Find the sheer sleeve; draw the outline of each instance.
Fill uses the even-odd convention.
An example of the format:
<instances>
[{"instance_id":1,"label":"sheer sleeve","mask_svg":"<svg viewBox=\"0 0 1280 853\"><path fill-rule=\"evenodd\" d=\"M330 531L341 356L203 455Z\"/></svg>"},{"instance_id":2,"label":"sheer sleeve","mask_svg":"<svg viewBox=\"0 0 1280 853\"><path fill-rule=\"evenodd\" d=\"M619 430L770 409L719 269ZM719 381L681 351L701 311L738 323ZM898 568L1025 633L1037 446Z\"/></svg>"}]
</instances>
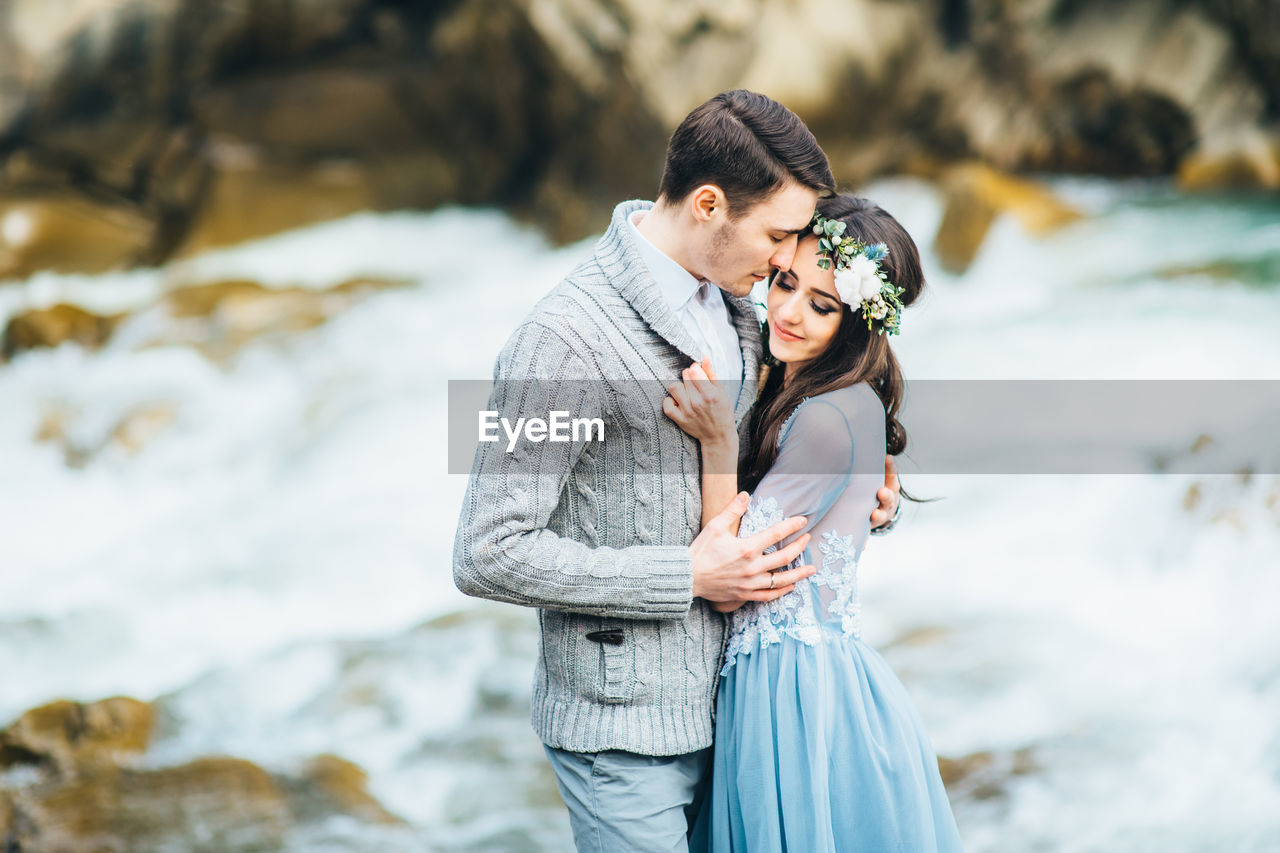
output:
<instances>
[{"instance_id":1,"label":"sheer sleeve","mask_svg":"<svg viewBox=\"0 0 1280 853\"><path fill-rule=\"evenodd\" d=\"M806 526L782 545L813 529L817 522L827 514L846 486L853 471L853 434L846 413L831 401L816 398L804 400L780 430L779 451L775 462L752 494L749 508L740 527L740 537L750 536L787 517L801 515L806 517Z\"/></svg>"}]
</instances>

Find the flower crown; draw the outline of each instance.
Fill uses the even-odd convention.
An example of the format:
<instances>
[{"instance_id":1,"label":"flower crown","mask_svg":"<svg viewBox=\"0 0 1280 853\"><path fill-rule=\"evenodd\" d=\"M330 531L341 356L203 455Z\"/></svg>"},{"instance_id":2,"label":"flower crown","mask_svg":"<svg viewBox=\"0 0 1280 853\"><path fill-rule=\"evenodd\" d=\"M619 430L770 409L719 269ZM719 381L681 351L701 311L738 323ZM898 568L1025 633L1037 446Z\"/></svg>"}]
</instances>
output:
<instances>
[{"instance_id":1,"label":"flower crown","mask_svg":"<svg viewBox=\"0 0 1280 853\"><path fill-rule=\"evenodd\" d=\"M819 269L828 270L835 266L835 286L841 300L856 311L861 311L869 330L875 330L879 334L899 334L903 305L899 296L906 290L891 283L878 265L888 254L887 246L883 242L868 246L850 236L845 236L846 223L815 214L811 223L813 232L819 239Z\"/></svg>"}]
</instances>

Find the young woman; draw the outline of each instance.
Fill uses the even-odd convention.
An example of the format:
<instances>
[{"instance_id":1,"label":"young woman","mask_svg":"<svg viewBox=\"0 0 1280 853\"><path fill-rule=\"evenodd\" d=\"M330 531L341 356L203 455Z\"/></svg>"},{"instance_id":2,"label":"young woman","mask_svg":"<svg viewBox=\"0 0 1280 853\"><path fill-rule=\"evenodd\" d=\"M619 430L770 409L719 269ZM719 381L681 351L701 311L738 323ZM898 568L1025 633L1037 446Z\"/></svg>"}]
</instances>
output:
<instances>
[{"instance_id":1,"label":"young woman","mask_svg":"<svg viewBox=\"0 0 1280 853\"><path fill-rule=\"evenodd\" d=\"M712 783L691 836L691 850L814 853L821 851L956 851L962 848L932 746L907 692L882 657L860 640L857 568L882 480L884 453L901 454L907 441L896 415L904 387L900 369L889 345L889 335L897 332L901 311L918 297L924 283L917 249L908 234L887 212L865 199L842 195L820 201L812 233L801 241L791 270L775 274L768 293L768 348L781 365L771 370L749 423L746 452L740 457L729 401L702 364L691 367L664 406L667 415L702 443L704 523L736 498L739 485L751 494L739 535L746 537L788 516L805 515L809 543L797 564L814 564L818 571L773 602L718 606L730 614L730 632L718 695Z\"/></svg>"}]
</instances>

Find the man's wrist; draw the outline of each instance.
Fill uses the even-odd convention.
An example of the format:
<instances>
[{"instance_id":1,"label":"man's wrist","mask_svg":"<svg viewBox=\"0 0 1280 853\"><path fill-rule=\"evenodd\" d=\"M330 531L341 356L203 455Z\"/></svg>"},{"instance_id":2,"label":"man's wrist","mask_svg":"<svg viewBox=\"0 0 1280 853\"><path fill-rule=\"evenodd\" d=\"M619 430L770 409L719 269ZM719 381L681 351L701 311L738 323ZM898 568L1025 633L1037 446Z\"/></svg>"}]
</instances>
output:
<instances>
[{"instance_id":1,"label":"man's wrist","mask_svg":"<svg viewBox=\"0 0 1280 853\"><path fill-rule=\"evenodd\" d=\"M699 581L698 562L698 556L691 544L689 549L690 580L691 598L696 598L701 597L701 593Z\"/></svg>"}]
</instances>

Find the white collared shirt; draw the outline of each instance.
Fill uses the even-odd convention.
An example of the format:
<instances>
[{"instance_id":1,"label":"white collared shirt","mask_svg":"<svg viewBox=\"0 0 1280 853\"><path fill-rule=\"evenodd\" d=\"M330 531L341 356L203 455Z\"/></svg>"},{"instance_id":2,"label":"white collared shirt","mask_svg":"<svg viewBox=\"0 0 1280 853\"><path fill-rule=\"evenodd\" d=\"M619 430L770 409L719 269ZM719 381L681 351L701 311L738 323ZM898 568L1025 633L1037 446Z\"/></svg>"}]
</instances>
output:
<instances>
[{"instance_id":1,"label":"white collared shirt","mask_svg":"<svg viewBox=\"0 0 1280 853\"><path fill-rule=\"evenodd\" d=\"M719 287L705 280L700 281L651 243L635 226L646 211L636 211L627 221L636 239L636 246L666 301L701 350L700 355L708 355L718 378L736 382L742 379L744 366L738 335Z\"/></svg>"}]
</instances>

